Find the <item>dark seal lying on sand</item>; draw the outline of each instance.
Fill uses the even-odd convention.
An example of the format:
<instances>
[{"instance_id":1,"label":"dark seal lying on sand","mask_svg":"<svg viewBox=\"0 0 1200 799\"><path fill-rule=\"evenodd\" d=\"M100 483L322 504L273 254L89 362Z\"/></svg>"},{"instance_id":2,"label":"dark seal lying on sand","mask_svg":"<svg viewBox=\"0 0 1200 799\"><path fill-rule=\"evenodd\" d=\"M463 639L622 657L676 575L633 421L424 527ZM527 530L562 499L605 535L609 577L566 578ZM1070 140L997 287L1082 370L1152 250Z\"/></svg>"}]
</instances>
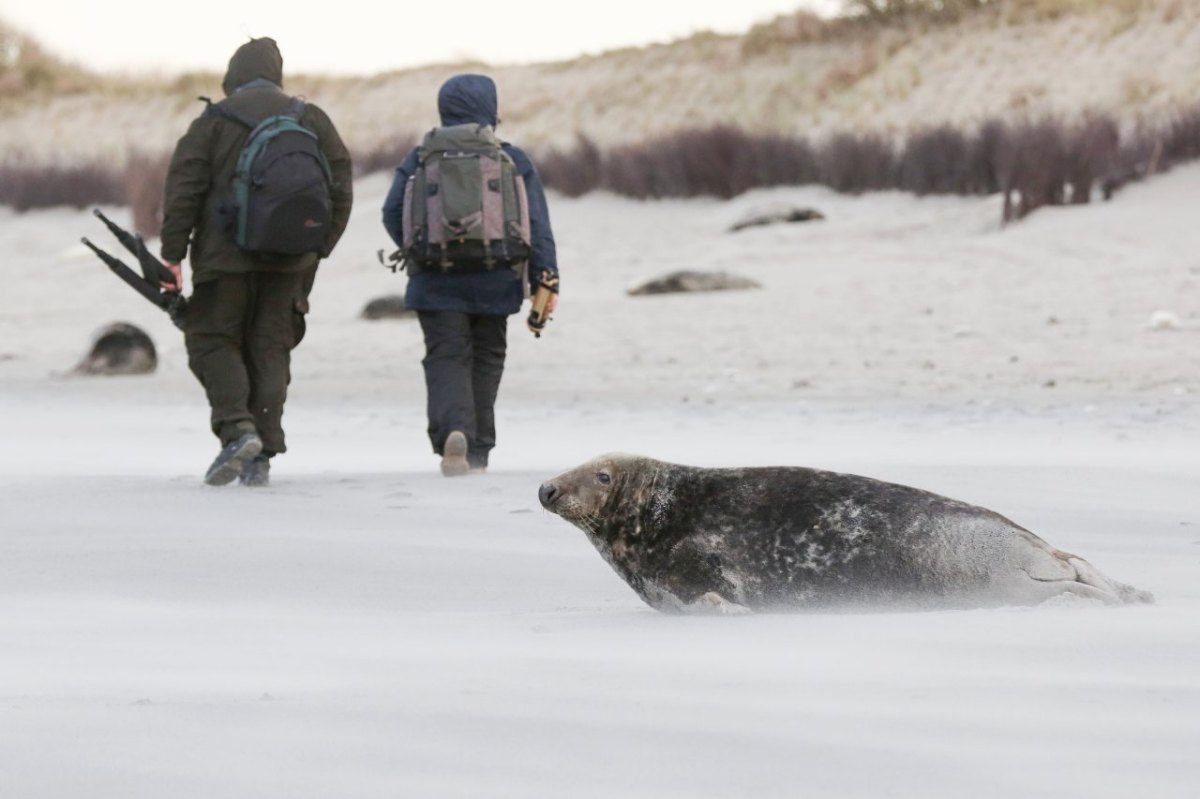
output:
<instances>
[{"instance_id":1,"label":"dark seal lying on sand","mask_svg":"<svg viewBox=\"0 0 1200 799\"><path fill-rule=\"evenodd\" d=\"M417 318L416 312L406 307L403 295L387 295L372 300L366 305L361 313L360 318L368 320Z\"/></svg>"},{"instance_id":2,"label":"dark seal lying on sand","mask_svg":"<svg viewBox=\"0 0 1200 799\"><path fill-rule=\"evenodd\" d=\"M749 228L765 226L783 223L792 223L824 220L825 216L818 211L808 208L791 208L763 213L754 214L745 218L734 224L729 228L729 232L738 232Z\"/></svg>"},{"instance_id":3,"label":"dark seal lying on sand","mask_svg":"<svg viewBox=\"0 0 1200 799\"><path fill-rule=\"evenodd\" d=\"M97 332L89 352L72 370L73 375L128 375L147 374L155 371L157 364L156 349L149 335L139 327L128 323L119 322L111 324Z\"/></svg>"},{"instance_id":4,"label":"dark seal lying on sand","mask_svg":"<svg viewBox=\"0 0 1200 799\"><path fill-rule=\"evenodd\" d=\"M662 612L729 612L799 610L857 606L880 608L973 608L1036 604L1066 594L1117 604L1153 602L1152 595L1109 579L1083 559L1053 547L1029 531L992 511L914 488L858 476L792 467L713 469L681 466L629 455L605 455L542 484L538 495L544 507L581 528L604 558L647 604Z\"/></svg>"},{"instance_id":5,"label":"dark seal lying on sand","mask_svg":"<svg viewBox=\"0 0 1200 799\"><path fill-rule=\"evenodd\" d=\"M638 296L664 294L755 289L761 288L760 284L750 279L721 272L678 271L663 276L636 287L626 290L629 296Z\"/></svg>"}]
</instances>

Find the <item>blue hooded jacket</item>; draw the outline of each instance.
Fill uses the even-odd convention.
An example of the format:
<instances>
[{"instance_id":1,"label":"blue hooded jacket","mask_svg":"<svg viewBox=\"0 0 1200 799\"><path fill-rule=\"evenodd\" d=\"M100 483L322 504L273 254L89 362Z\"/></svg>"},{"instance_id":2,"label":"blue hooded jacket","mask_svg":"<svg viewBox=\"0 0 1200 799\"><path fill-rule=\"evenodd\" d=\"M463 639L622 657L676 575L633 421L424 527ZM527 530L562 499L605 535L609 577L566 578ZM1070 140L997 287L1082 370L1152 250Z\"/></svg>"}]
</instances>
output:
<instances>
[{"instance_id":1,"label":"blue hooded jacket","mask_svg":"<svg viewBox=\"0 0 1200 799\"><path fill-rule=\"evenodd\" d=\"M508 315L518 312L525 295L519 275L508 268L488 272L468 274L450 274L428 271L409 276L405 299L406 306L417 311L449 311L485 315ZM494 126L498 124L498 105L496 85L485 75L465 74L452 77L443 84L438 94L438 109L443 127L473 123ZM543 272L557 273L556 250L543 186L531 159L519 148L504 142L503 148L513 160L525 183L529 208L532 251L529 264L531 289L535 288ZM394 181L383 207L383 223L392 240L401 248L404 194L407 181L416 171L418 164L418 150L413 148L397 169Z\"/></svg>"}]
</instances>

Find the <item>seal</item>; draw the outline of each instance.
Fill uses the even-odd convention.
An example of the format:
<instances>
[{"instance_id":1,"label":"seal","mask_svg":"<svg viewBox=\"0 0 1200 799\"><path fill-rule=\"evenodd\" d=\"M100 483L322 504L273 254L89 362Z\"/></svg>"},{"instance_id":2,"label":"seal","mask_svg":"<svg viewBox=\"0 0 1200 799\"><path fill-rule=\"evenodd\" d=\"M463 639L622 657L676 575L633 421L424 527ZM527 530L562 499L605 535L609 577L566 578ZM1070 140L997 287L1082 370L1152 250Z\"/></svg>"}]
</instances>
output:
<instances>
[{"instance_id":1,"label":"seal","mask_svg":"<svg viewBox=\"0 0 1200 799\"><path fill-rule=\"evenodd\" d=\"M1106 577L1084 559L1051 546L1035 534L993 511L918 489L865 477L797 467L710 469L671 464L640 456L613 454L600 457L542 484L538 497L545 508L582 529L602 556L648 605L662 612L757 612L862 607L896 609L975 608L1038 604L1066 594L1114 604L1152 603L1152 595Z\"/></svg>"},{"instance_id":2,"label":"seal","mask_svg":"<svg viewBox=\"0 0 1200 799\"><path fill-rule=\"evenodd\" d=\"M157 365L157 354L152 340L146 332L133 324L118 322L104 327L96 333L90 351L72 370L73 375L133 375L153 373Z\"/></svg>"}]
</instances>

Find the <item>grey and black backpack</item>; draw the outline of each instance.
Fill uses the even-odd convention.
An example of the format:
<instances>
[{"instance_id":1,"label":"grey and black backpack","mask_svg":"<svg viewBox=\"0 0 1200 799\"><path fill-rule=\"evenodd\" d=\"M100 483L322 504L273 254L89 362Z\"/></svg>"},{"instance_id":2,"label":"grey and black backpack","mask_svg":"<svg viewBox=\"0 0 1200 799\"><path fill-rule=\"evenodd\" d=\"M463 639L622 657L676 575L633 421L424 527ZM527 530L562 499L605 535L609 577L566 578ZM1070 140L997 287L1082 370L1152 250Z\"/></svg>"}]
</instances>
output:
<instances>
[{"instance_id":1,"label":"grey and black backpack","mask_svg":"<svg viewBox=\"0 0 1200 799\"><path fill-rule=\"evenodd\" d=\"M446 272L477 272L503 267L521 271L529 257L531 238L526 187L511 157L505 151L491 126L466 124L436 128L427 134L418 151L418 168L405 187L403 221L403 250L410 272L434 269Z\"/></svg>"},{"instance_id":2,"label":"grey and black backpack","mask_svg":"<svg viewBox=\"0 0 1200 799\"><path fill-rule=\"evenodd\" d=\"M239 154L233 178L230 234L239 249L264 257L295 256L322 251L331 228L332 209L331 192L332 176L316 135L299 123L306 104L301 98L293 98L287 110L256 123L236 115L219 103L209 108L252 129Z\"/></svg>"}]
</instances>

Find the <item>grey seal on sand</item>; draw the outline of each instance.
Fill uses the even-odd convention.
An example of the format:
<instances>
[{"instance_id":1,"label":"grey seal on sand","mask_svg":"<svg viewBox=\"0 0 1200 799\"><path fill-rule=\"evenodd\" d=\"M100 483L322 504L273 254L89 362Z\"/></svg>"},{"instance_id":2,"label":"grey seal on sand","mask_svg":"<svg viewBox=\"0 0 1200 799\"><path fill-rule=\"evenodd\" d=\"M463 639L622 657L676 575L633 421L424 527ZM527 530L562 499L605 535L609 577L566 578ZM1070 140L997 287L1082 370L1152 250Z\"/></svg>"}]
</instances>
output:
<instances>
[{"instance_id":1,"label":"grey seal on sand","mask_svg":"<svg viewBox=\"0 0 1200 799\"><path fill-rule=\"evenodd\" d=\"M1084 559L1051 546L1035 534L992 511L918 489L859 476L795 467L712 469L671 464L644 457L614 454L603 456L545 482L538 491L542 506L582 529L602 556L648 605L663 612L718 612L830 610L835 608L940 609L1032 605L1070 594L1115 605L1153 602L1152 595L1106 577Z\"/></svg>"}]
</instances>

